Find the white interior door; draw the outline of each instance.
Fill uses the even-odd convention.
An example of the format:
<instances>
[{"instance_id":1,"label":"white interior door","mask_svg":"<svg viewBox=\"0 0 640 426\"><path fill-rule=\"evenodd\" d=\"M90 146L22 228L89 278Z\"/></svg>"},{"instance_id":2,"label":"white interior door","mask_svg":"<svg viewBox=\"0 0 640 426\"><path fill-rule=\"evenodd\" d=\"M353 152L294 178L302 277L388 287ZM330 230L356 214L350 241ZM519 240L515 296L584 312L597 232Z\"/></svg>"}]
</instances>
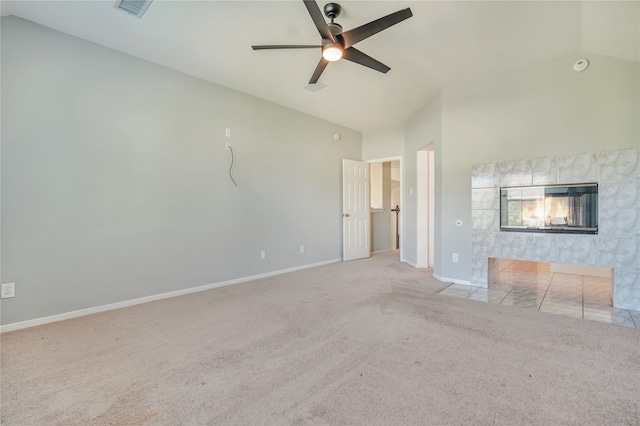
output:
<instances>
[{"instance_id":1,"label":"white interior door","mask_svg":"<svg viewBox=\"0 0 640 426\"><path fill-rule=\"evenodd\" d=\"M343 159L343 261L365 258L370 256L370 216L369 193L369 163Z\"/></svg>"}]
</instances>

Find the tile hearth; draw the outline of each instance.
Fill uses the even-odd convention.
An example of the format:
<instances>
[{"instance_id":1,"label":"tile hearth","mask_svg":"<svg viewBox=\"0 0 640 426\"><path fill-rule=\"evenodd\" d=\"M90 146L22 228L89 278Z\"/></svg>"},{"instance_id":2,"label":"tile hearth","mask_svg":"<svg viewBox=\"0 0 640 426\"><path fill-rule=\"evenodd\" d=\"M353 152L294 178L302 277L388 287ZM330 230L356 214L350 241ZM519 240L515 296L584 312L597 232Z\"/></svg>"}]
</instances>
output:
<instances>
[{"instance_id":1,"label":"tile hearth","mask_svg":"<svg viewBox=\"0 0 640 426\"><path fill-rule=\"evenodd\" d=\"M453 284L442 290L438 294L497 304L517 306L522 308L533 309L543 312L631 327L640 328L640 311L612 308L612 286L610 278L606 278L551 272L538 262L514 261L500 270L497 282L486 288L482 288L457 284Z\"/></svg>"}]
</instances>

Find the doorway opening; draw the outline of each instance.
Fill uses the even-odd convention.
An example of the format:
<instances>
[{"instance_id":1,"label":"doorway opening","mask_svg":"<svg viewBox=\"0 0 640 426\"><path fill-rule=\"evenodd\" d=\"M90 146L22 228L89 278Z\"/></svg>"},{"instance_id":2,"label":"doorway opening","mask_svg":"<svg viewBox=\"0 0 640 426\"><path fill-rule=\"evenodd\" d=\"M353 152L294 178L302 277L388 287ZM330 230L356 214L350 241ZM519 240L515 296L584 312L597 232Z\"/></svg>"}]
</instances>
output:
<instances>
[{"instance_id":1,"label":"doorway opening","mask_svg":"<svg viewBox=\"0 0 640 426\"><path fill-rule=\"evenodd\" d=\"M417 236L417 252L416 267L423 268L430 268L434 267L435 261L435 144L431 143L417 152L417 224L416 228Z\"/></svg>"},{"instance_id":2,"label":"doorway opening","mask_svg":"<svg viewBox=\"0 0 640 426\"><path fill-rule=\"evenodd\" d=\"M388 251L397 251L402 260L403 245L402 230L402 219L403 211L402 206L401 157L389 158L369 161L370 169L371 235L371 247L372 253Z\"/></svg>"}]
</instances>

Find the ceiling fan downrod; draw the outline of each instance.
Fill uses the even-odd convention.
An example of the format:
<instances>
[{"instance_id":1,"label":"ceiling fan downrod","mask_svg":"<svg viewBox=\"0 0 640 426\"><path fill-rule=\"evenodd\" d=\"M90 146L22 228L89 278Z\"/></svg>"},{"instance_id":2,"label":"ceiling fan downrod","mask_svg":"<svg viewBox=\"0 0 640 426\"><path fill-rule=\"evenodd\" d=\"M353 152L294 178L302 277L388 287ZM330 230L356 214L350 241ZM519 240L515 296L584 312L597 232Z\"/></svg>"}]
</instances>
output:
<instances>
[{"instance_id":1,"label":"ceiling fan downrod","mask_svg":"<svg viewBox=\"0 0 640 426\"><path fill-rule=\"evenodd\" d=\"M335 36L342 34L342 26L339 24L334 22L334 19L340 15L342 7L336 3L329 3L324 6L324 13L326 17L330 19L330 21L327 25L331 33Z\"/></svg>"}]
</instances>

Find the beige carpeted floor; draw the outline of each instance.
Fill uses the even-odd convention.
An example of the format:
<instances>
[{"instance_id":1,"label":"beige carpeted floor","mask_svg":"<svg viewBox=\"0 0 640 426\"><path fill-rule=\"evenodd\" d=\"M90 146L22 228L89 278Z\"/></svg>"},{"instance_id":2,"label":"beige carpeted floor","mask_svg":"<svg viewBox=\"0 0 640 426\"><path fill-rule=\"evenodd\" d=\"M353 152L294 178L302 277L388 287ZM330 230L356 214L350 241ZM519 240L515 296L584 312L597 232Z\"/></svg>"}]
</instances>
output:
<instances>
[{"instance_id":1,"label":"beige carpeted floor","mask_svg":"<svg viewBox=\"0 0 640 426\"><path fill-rule=\"evenodd\" d=\"M293 424L370 425L411 425L568 424L573 425L640 424L640 330L435 294L447 285L432 278L430 271L415 269L399 262L392 252L366 260L328 265L275 277L9 333L1 335L1 425L198 425L202 424L283 425Z\"/></svg>"}]
</instances>

